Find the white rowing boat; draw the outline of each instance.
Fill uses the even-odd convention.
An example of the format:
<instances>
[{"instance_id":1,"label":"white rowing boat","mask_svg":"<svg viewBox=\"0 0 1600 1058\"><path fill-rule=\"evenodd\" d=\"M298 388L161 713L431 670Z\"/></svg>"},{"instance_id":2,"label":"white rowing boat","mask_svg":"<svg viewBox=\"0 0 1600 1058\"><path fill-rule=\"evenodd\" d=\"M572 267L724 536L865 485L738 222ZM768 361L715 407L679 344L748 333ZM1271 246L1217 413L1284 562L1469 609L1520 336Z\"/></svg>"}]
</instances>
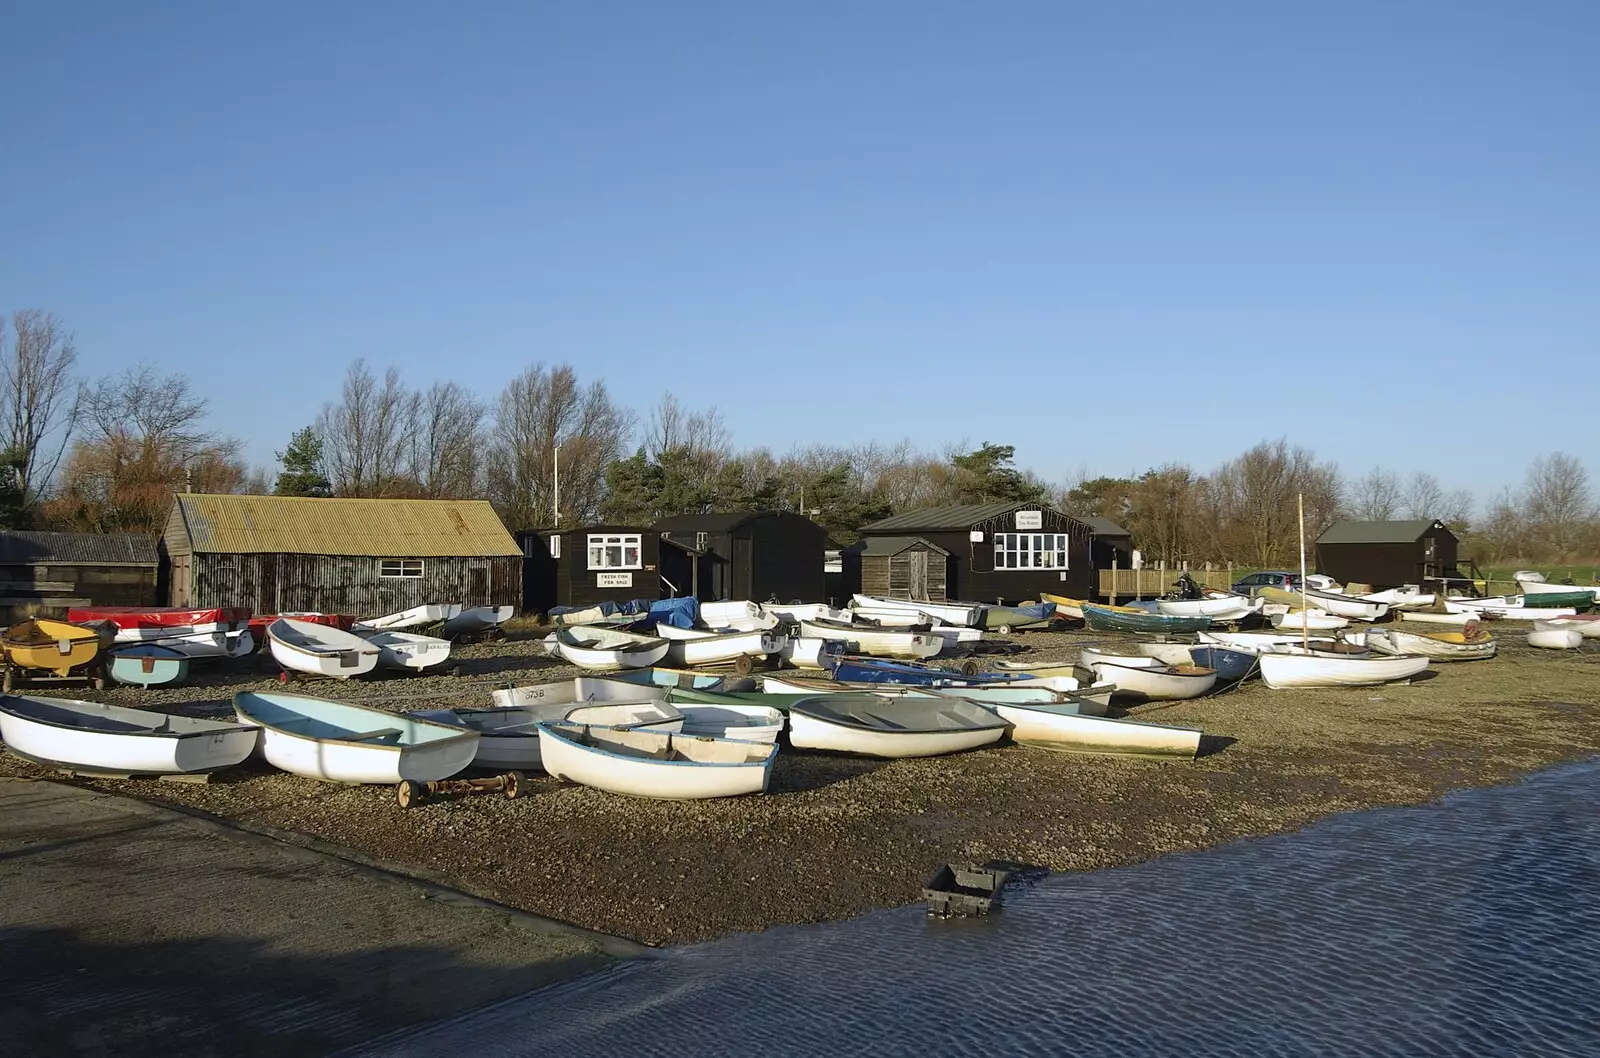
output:
<instances>
[{"instance_id":1,"label":"white rowing boat","mask_svg":"<svg viewBox=\"0 0 1600 1058\"><path fill-rule=\"evenodd\" d=\"M1369 601L1363 598L1334 592L1306 589L1302 594L1311 606L1337 616L1353 620L1375 621L1380 619L1388 613L1389 607L1386 603Z\"/></svg>"},{"instance_id":2,"label":"white rowing boat","mask_svg":"<svg viewBox=\"0 0 1600 1058\"><path fill-rule=\"evenodd\" d=\"M971 749L997 741L1005 732L1008 725L993 712L968 700L855 693L820 695L791 703L789 716L790 742L797 748L820 749L889 758L936 756Z\"/></svg>"},{"instance_id":3,"label":"white rowing boat","mask_svg":"<svg viewBox=\"0 0 1600 1058\"><path fill-rule=\"evenodd\" d=\"M853 608L859 613L870 613L883 611L926 615L937 619L944 624L969 627L979 626L982 619L982 607L978 605L888 599L857 594L852 599Z\"/></svg>"},{"instance_id":4,"label":"white rowing boat","mask_svg":"<svg viewBox=\"0 0 1600 1058\"><path fill-rule=\"evenodd\" d=\"M1350 625L1350 619L1319 609L1293 610L1271 615L1269 620L1273 627L1282 630L1294 630L1329 631L1343 629Z\"/></svg>"},{"instance_id":5,"label":"white rowing boat","mask_svg":"<svg viewBox=\"0 0 1600 1058\"><path fill-rule=\"evenodd\" d=\"M1496 656L1497 646L1494 635L1481 631L1472 637L1460 632L1410 632L1391 625L1383 628L1375 628L1368 633L1368 643L1375 652L1393 656L1419 656L1438 661L1456 661L1487 659Z\"/></svg>"},{"instance_id":6,"label":"white rowing boat","mask_svg":"<svg viewBox=\"0 0 1600 1058\"><path fill-rule=\"evenodd\" d=\"M771 743L775 742L785 725L785 717L782 711L770 706L736 702L711 704L707 703L673 702L682 715L682 733L689 735Z\"/></svg>"},{"instance_id":7,"label":"white rowing boat","mask_svg":"<svg viewBox=\"0 0 1600 1058\"><path fill-rule=\"evenodd\" d=\"M554 634L555 643L561 657L575 665L593 671L606 671L627 668L643 668L655 666L665 658L671 645L669 640L655 636L648 636L611 628L584 626L558 629Z\"/></svg>"},{"instance_id":8,"label":"white rowing boat","mask_svg":"<svg viewBox=\"0 0 1600 1058\"><path fill-rule=\"evenodd\" d=\"M280 616L268 626L267 633L272 657L286 670L341 679L346 679L369 672L377 665L380 654L379 647L356 635L330 626Z\"/></svg>"},{"instance_id":9,"label":"white rowing boat","mask_svg":"<svg viewBox=\"0 0 1600 1058\"><path fill-rule=\"evenodd\" d=\"M1536 626L1544 622L1537 622L1534 630L1527 633L1527 642L1529 646L1547 649L1574 649L1581 646L1583 638L1581 633L1572 629L1550 628L1540 629Z\"/></svg>"},{"instance_id":10,"label":"white rowing boat","mask_svg":"<svg viewBox=\"0 0 1600 1058\"><path fill-rule=\"evenodd\" d=\"M590 704L624 704L664 700L668 686L654 683L637 683L619 678L589 677L574 678L526 685L510 685L493 690L490 695L495 708L513 708L571 706ZM548 719L564 719L565 711L551 711L542 717Z\"/></svg>"},{"instance_id":11,"label":"white rowing boat","mask_svg":"<svg viewBox=\"0 0 1600 1058\"><path fill-rule=\"evenodd\" d=\"M1144 700L1181 700L1197 697L1210 691L1215 685L1217 676L1214 670L1192 665L1163 665L1153 659L1140 657L1140 661L1156 662L1152 665L1126 665L1107 662L1096 662L1093 667L1096 675L1115 684L1117 695Z\"/></svg>"},{"instance_id":12,"label":"white rowing boat","mask_svg":"<svg viewBox=\"0 0 1600 1058\"><path fill-rule=\"evenodd\" d=\"M364 706L288 694L241 692L234 696L235 713L241 722L260 727L260 752L271 765L290 773L329 781L364 783L430 782L447 778L472 764L480 735L470 730Z\"/></svg>"},{"instance_id":13,"label":"white rowing boat","mask_svg":"<svg viewBox=\"0 0 1600 1058\"><path fill-rule=\"evenodd\" d=\"M515 608L511 606L484 606L461 609L457 614L446 620L440 630L440 635L446 638L455 638L466 635L480 633L499 626L511 619L515 612Z\"/></svg>"},{"instance_id":14,"label":"white rowing boat","mask_svg":"<svg viewBox=\"0 0 1600 1058\"><path fill-rule=\"evenodd\" d=\"M1576 631L1584 638L1600 638L1600 615L1575 615L1534 621L1534 631Z\"/></svg>"},{"instance_id":15,"label":"white rowing boat","mask_svg":"<svg viewBox=\"0 0 1600 1058\"><path fill-rule=\"evenodd\" d=\"M358 633L363 639L379 649L378 666L386 668L404 671L422 671L442 664L449 660L453 644L448 640L409 632L390 630L373 630Z\"/></svg>"},{"instance_id":16,"label":"white rowing boat","mask_svg":"<svg viewBox=\"0 0 1600 1058\"><path fill-rule=\"evenodd\" d=\"M786 637L761 630L731 632L724 634L707 634L691 638L670 638L666 658L672 665L688 667L732 663L741 671L749 671L755 660L764 659L781 651Z\"/></svg>"},{"instance_id":17,"label":"white rowing boat","mask_svg":"<svg viewBox=\"0 0 1600 1058\"><path fill-rule=\"evenodd\" d=\"M1216 621L1227 622L1238 620L1260 610L1265 603L1264 599L1247 599L1242 596L1229 594L1194 600L1157 600L1157 607L1162 614L1173 616L1207 616Z\"/></svg>"},{"instance_id":18,"label":"white rowing boat","mask_svg":"<svg viewBox=\"0 0 1600 1058\"><path fill-rule=\"evenodd\" d=\"M805 620L822 620L840 623L850 623L854 616L851 610L836 608L822 603L806 604L786 604L768 603L762 605L762 610L780 621L792 624Z\"/></svg>"},{"instance_id":19,"label":"white rowing boat","mask_svg":"<svg viewBox=\"0 0 1600 1058\"><path fill-rule=\"evenodd\" d=\"M659 732L654 730L601 728L566 722L544 722L539 725L543 766L551 775L614 793L660 799L700 799L765 792L778 747L774 744Z\"/></svg>"},{"instance_id":20,"label":"white rowing boat","mask_svg":"<svg viewBox=\"0 0 1600 1058\"><path fill-rule=\"evenodd\" d=\"M1151 724L1130 720L1088 716L1077 711L1076 707L1050 704L996 704L990 707L1011 726L1011 738L1019 744L1085 753L1130 754L1192 758L1197 754L1202 734L1200 729Z\"/></svg>"},{"instance_id":21,"label":"white rowing boat","mask_svg":"<svg viewBox=\"0 0 1600 1058\"><path fill-rule=\"evenodd\" d=\"M1586 592L1600 601L1600 585L1582 585L1550 583L1541 578L1540 580L1517 580L1518 587L1525 595L1552 594L1562 594L1580 592Z\"/></svg>"},{"instance_id":22,"label":"white rowing boat","mask_svg":"<svg viewBox=\"0 0 1600 1058\"><path fill-rule=\"evenodd\" d=\"M1267 652L1260 655L1260 664L1263 681L1274 689L1320 687L1338 687L1373 686L1412 678L1428 669L1430 660L1425 657L1339 657L1317 654Z\"/></svg>"},{"instance_id":23,"label":"white rowing boat","mask_svg":"<svg viewBox=\"0 0 1600 1058\"><path fill-rule=\"evenodd\" d=\"M1099 648L1086 646L1080 649L1079 665L1084 668L1093 670L1099 664L1114 664L1126 667L1160 668L1164 662L1152 655L1140 653L1125 654L1115 653Z\"/></svg>"},{"instance_id":24,"label":"white rowing boat","mask_svg":"<svg viewBox=\"0 0 1600 1058\"><path fill-rule=\"evenodd\" d=\"M944 640L937 636L871 627L858 624L836 625L827 621L801 621L800 632L802 636L850 643L852 652L883 657L917 659L932 657L942 649Z\"/></svg>"},{"instance_id":25,"label":"white rowing boat","mask_svg":"<svg viewBox=\"0 0 1600 1058\"><path fill-rule=\"evenodd\" d=\"M422 627L450 620L461 613L461 604L425 604L394 613L358 621L350 630L358 634L370 630L385 630L400 631Z\"/></svg>"},{"instance_id":26,"label":"white rowing boat","mask_svg":"<svg viewBox=\"0 0 1600 1058\"><path fill-rule=\"evenodd\" d=\"M257 744L258 732L252 726L83 701L23 695L0 696L0 736L8 748L19 755L81 771L118 775L171 775L208 773L240 763Z\"/></svg>"}]
</instances>

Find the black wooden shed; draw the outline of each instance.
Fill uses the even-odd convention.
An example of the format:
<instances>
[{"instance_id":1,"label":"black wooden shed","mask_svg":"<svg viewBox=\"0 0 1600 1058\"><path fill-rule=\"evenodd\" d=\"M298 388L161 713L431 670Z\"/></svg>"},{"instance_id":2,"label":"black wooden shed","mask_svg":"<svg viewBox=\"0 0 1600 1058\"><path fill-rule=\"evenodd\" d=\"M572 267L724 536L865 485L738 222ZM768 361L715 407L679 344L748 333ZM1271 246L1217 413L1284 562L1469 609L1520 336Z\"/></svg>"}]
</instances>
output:
<instances>
[{"instance_id":1,"label":"black wooden shed","mask_svg":"<svg viewBox=\"0 0 1600 1058\"><path fill-rule=\"evenodd\" d=\"M1038 599L1043 591L1083 599L1093 591L1094 569L1091 558L1092 528L1086 522L1045 506L1013 502L925 508L896 515L859 529L863 545L871 549L873 539L915 537L945 551L945 598L959 600L1014 603ZM863 563L863 588L867 569Z\"/></svg>"},{"instance_id":2,"label":"black wooden shed","mask_svg":"<svg viewBox=\"0 0 1600 1058\"><path fill-rule=\"evenodd\" d=\"M1433 518L1396 521L1342 521L1334 523L1316 542L1317 571L1342 582L1367 584L1379 589L1463 576L1458 569L1458 540L1442 521Z\"/></svg>"},{"instance_id":3,"label":"black wooden shed","mask_svg":"<svg viewBox=\"0 0 1600 1058\"><path fill-rule=\"evenodd\" d=\"M99 534L21 531L0 532L0 619L8 623L36 615L63 618L69 608L93 606L149 606L158 603L158 555L155 536L140 534Z\"/></svg>"},{"instance_id":4,"label":"black wooden shed","mask_svg":"<svg viewBox=\"0 0 1600 1058\"><path fill-rule=\"evenodd\" d=\"M324 498L199 494L178 494L160 543L169 605L186 607L245 606L260 614L310 610L374 617L430 603L521 607L523 595L522 553L487 500L452 500Z\"/></svg>"},{"instance_id":5,"label":"black wooden shed","mask_svg":"<svg viewBox=\"0 0 1600 1058\"><path fill-rule=\"evenodd\" d=\"M694 595L703 600L736 599L816 602L824 599L827 531L804 515L789 512L767 511L730 514L694 514L669 517L658 521L653 528L659 539L661 578L669 595Z\"/></svg>"},{"instance_id":6,"label":"black wooden shed","mask_svg":"<svg viewBox=\"0 0 1600 1058\"><path fill-rule=\"evenodd\" d=\"M607 601L622 602L637 599L659 599L663 591L659 569L660 537L648 527L601 524L558 530L527 531L516 535L524 556L524 611L542 614L557 606L586 607Z\"/></svg>"},{"instance_id":7,"label":"black wooden shed","mask_svg":"<svg viewBox=\"0 0 1600 1058\"><path fill-rule=\"evenodd\" d=\"M1083 520L1089 524L1093 532L1091 555L1092 564L1097 569L1110 569L1114 564L1121 569L1132 568L1133 541L1129 531L1111 520L1103 517L1088 517Z\"/></svg>"}]
</instances>

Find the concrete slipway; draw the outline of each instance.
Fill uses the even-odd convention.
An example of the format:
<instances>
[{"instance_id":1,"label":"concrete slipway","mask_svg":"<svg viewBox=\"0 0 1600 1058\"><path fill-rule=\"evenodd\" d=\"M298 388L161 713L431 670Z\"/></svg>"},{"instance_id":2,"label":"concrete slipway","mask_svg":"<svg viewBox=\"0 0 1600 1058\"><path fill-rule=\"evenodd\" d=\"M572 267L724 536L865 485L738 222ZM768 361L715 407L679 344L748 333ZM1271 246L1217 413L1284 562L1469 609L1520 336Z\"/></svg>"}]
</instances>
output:
<instances>
[{"instance_id":1,"label":"concrete slipway","mask_svg":"<svg viewBox=\"0 0 1600 1058\"><path fill-rule=\"evenodd\" d=\"M10 1053L48 1055L318 1055L521 993L642 951L637 945L537 918L336 853L130 799L58 783L0 779L0 1008L0 1035Z\"/></svg>"}]
</instances>

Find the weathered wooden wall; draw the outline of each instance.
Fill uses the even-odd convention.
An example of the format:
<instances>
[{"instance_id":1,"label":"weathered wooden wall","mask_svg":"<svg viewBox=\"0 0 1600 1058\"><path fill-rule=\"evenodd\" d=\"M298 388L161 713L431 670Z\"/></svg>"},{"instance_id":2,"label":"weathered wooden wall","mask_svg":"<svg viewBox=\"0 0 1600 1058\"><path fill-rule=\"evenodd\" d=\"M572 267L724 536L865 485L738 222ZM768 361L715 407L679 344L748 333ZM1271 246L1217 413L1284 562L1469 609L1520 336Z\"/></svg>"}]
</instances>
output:
<instances>
[{"instance_id":1,"label":"weathered wooden wall","mask_svg":"<svg viewBox=\"0 0 1600 1058\"><path fill-rule=\"evenodd\" d=\"M860 556L861 593L878 597L911 600L919 597L912 589L914 555L925 555L927 564L927 590L921 601L942 602L947 600L947 557L929 549L914 548L892 556L880 555Z\"/></svg>"},{"instance_id":2,"label":"weathered wooden wall","mask_svg":"<svg viewBox=\"0 0 1600 1058\"><path fill-rule=\"evenodd\" d=\"M64 617L69 608L93 606L148 606L158 604L157 585L158 571L156 565L80 565L54 563L46 564L0 566L0 619L9 624L34 616Z\"/></svg>"},{"instance_id":3,"label":"weathered wooden wall","mask_svg":"<svg viewBox=\"0 0 1600 1058\"><path fill-rule=\"evenodd\" d=\"M192 589L181 603L178 578L174 576L170 594L176 606L249 606L257 615L295 611L319 611L350 614L363 617L383 615L427 603L458 602L465 606L523 606L522 557L425 558L422 578L382 578L380 558L289 554L195 554L191 558Z\"/></svg>"}]
</instances>

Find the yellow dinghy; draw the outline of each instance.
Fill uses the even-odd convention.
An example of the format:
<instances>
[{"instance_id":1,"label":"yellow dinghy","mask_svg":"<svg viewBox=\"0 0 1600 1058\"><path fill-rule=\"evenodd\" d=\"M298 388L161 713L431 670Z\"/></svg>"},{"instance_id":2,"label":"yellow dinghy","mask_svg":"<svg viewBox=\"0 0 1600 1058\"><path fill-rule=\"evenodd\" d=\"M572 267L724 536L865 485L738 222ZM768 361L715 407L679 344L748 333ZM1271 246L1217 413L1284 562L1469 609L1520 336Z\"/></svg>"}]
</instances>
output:
<instances>
[{"instance_id":1,"label":"yellow dinghy","mask_svg":"<svg viewBox=\"0 0 1600 1058\"><path fill-rule=\"evenodd\" d=\"M49 619L35 618L10 627L0 638L0 642L10 666L18 668L48 670L60 677L66 677L70 670L86 666L95 661L105 644L102 633L96 629Z\"/></svg>"}]
</instances>

